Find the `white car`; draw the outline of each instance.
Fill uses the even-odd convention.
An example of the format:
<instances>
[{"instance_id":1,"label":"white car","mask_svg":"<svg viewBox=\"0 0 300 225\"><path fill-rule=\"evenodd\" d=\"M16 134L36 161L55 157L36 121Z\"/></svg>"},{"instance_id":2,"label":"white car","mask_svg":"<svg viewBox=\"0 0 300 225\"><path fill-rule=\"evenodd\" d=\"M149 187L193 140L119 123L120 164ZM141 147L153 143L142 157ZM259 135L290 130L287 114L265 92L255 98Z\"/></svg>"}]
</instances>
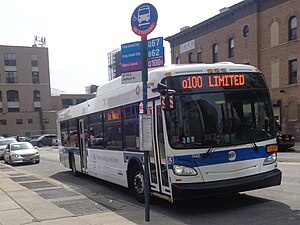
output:
<instances>
[{"instance_id":1,"label":"white car","mask_svg":"<svg viewBox=\"0 0 300 225\"><path fill-rule=\"evenodd\" d=\"M0 141L0 158L3 158L4 154L4 150L5 150L8 144L13 143L18 141L14 138L1 138Z\"/></svg>"},{"instance_id":2,"label":"white car","mask_svg":"<svg viewBox=\"0 0 300 225\"><path fill-rule=\"evenodd\" d=\"M7 163L11 164L22 163L26 162L39 163L40 161L40 157L39 153L31 143L27 142L15 142L17 143L12 143L8 145L4 152L4 162Z\"/></svg>"}]
</instances>

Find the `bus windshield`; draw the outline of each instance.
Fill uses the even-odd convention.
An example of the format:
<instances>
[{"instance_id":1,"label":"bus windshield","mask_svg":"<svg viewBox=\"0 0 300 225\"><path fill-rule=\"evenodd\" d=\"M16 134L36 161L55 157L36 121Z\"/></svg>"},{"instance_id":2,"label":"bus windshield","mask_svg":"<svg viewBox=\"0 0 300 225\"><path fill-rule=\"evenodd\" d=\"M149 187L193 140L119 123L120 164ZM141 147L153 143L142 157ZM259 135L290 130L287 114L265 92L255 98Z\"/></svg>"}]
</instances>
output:
<instances>
[{"instance_id":1,"label":"bus windshield","mask_svg":"<svg viewBox=\"0 0 300 225\"><path fill-rule=\"evenodd\" d=\"M267 89L250 89L246 90L234 90L221 92L207 93L200 93L182 94L174 95L174 109L171 111L166 111L166 118L168 130L168 136L171 147L179 149L219 146L223 146L235 144L252 143L258 141L269 139L275 137L275 126L273 113L269 95Z\"/></svg>"}]
</instances>

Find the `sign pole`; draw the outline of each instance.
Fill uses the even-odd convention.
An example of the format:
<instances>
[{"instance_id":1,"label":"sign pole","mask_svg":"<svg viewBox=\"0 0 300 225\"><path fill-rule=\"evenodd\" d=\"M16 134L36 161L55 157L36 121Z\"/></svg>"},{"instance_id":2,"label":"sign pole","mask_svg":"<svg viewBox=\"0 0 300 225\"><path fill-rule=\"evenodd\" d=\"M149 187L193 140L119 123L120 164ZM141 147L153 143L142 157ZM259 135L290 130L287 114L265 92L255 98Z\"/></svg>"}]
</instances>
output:
<instances>
[{"instance_id":1,"label":"sign pole","mask_svg":"<svg viewBox=\"0 0 300 225\"><path fill-rule=\"evenodd\" d=\"M141 39L142 45L142 73L143 93L143 114L147 116L147 88L148 74L147 53L147 35L146 37L142 37L142 41ZM145 201L145 221L148 222L150 221L150 215L149 196L150 192L149 175L149 151L144 151L144 164L145 168L144 177L145 189L144 187Z\"/></svg>"},{"instance_id":2,"label":"sign pole","mask_svg":"<svg viewBox=\"0 0 300 225\"><path fill-rule=\"evenodd\" d=\"M131 19L131 23L132 31L137 35L141 36L142 50L141 48L142 56L141 62L142 66L142 73L143 95L143 115L147 115L147 94L148 68L147 45L147 35L153 31L156 26L157 22L157 17L158 17L156 8L152 5L148 3L143 3L136 8L133 13ZM149 161L149 149L143 149L144 153L144 184L145 206L145 221L148 222L150 221L150 217L149 196L150 192Z\"/></svg>"}]
</instances>

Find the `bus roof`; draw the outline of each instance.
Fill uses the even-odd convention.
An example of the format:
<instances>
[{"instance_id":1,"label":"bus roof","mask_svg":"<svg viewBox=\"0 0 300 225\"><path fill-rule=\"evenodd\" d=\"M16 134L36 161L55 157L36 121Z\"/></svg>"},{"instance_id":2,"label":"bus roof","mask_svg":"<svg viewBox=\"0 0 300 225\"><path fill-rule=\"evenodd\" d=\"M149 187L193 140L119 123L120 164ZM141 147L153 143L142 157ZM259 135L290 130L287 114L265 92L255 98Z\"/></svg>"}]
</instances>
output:
<instances>
[{"instance_id":1,"label":"bus roof","mask_svg":"<svg viewBox=\"0 0 300 225\"><path fill-rule=\"evenodd\" d=\"M121 84L121 76L103 85L98 87L96 97L58 112L58 120L62 121L67 119L80 117L88 114L113 108L120 106L142 101L143 94L142 93L142 82L123 84ZM148 98L158 97L159 95L156 91L152 91L157 87L158 83L166 76L174 76L192 74L201 74L225 72L233 73L242 72L259 72L258 69L250 65L236 64L229 62L219 62L221 63L209 64L176 64L155 69L150 69L148 75Z\"/></svg>"}]
</instances>

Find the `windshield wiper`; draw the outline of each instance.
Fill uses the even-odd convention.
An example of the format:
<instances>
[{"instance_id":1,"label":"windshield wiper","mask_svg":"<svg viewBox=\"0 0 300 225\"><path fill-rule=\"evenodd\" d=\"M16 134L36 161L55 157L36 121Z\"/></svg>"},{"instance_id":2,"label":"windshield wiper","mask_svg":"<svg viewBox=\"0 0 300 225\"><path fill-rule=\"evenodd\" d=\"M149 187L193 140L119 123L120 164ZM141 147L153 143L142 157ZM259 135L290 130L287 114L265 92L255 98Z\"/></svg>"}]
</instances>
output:
<instances>
[{"instance_id":1,"label":"windshield wiper","mask_svg":"<svg viewBox=\"0 0 300 225\"><path fill-rule=\"evenodd\" d=\"M204 158L207 158L214 150L214 146L212 144L213 143L215 142L217 135L217 134L220 130L220 129L222 126L224 122L224 119L222 119L218 125L216 131L215 129L215 134L213 135L209 141L209 145L211 145L213 146L209 147L208 151L204 154Z\"/></svg>"}]
</instances>

